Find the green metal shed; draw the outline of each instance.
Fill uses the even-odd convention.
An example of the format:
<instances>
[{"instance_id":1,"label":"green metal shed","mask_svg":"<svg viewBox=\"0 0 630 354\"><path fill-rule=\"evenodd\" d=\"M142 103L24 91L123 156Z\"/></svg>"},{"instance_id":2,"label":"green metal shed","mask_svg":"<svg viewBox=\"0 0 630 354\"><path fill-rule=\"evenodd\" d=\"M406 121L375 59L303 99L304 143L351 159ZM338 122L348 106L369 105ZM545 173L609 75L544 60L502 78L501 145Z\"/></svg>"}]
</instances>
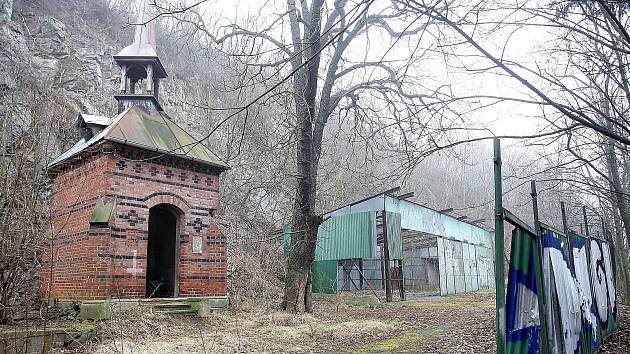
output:
<instances>
[{"instance_id":1,"label":"green metal shed","mask_svg":"<svg viewBox=\"0 0 630 354\"><path fill-rule=\"evenodd\" d=\"M439 294L444 295L490 288L494 285L494 267L492 238L490 232L476 225L465 222L455 217L389 194L385 192L342 207L325 214L326 221L319 227L315 258L312 270L313 292L334 293L346 290L348 282L358 273L362 281L370 275L373 281L366 281L369 288L379 288L385 277L383 262L383 235L387 234L388 258L394 261L392 269L399 272L400 280L408 288L420 283L417 277L433 282ZM287 257L291 242L291 229L287 226L284 230L284 252ZM398 260L401 269L395 269ZM382 225L383 219L387 225Z\"/></svg>"}]
</instances>

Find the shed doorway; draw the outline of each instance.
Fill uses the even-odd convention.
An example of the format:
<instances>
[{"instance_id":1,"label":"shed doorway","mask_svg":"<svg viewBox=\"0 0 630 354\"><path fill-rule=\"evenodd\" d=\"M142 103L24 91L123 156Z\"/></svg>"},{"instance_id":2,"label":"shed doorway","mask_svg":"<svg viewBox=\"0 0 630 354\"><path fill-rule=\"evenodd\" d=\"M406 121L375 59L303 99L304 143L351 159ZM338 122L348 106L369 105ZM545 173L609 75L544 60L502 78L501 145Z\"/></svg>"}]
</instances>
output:
<instances>
[{"instance_id":1,"label":"shed doorway","mask_svg":"<svg viewBox=\"0 0 630 354\"><path fill-rule=\"evenodd\" d=\"M177 287L178 241L178 222L179 216L175 208L162 204L152 207L149 211L148 239L147 254L146 283L146 298L168 298L177 296Z\"/></svg>"}]
</instances>

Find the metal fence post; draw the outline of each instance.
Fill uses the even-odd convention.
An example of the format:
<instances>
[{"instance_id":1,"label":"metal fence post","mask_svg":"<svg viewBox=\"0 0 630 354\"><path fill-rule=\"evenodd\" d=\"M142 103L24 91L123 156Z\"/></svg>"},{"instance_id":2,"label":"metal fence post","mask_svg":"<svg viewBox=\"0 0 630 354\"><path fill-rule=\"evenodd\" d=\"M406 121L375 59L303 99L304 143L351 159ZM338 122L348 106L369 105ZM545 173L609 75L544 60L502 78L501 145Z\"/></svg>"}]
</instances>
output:
<instances>
[{"instance_id":1,"label":"metal fence post","mask_svg":"<svg viewBox=\"0 0 630 354\"><path fill-rule=\"evenodd\" d=\"M495 195L495 276L496 298L496 330L497 354L505 354L505 337L504 333L505 327L505 290L504 267L504 226L502 196L502 184L500 140L497 138L494 139L494 173Z\"/></svg>"},{"instance_id":2,"label":"metal fence post","mask_svg":"<svg viewBox=\"0 0 630 354\"><path fill-rule=\"evenodd\" d=\"M536 284L538 292L537 296L539 313L539 318L541 329L541 353L548 353L548 349L547 330L545 312L545 299L543 275L543 267L542 262L543 258L541 234L536 183L535 181L531 181L531 192L533 208L534 226L536 237L534 240L534 260L536 267Z\"/></svg>"},{"instance_id":3,"label":"metal fence post","mask_svg":"<svg viewBox=\"0 0 630 354\"><path fill-rule=\"evenodd\" d=\"M391 302L392 300L391 284L390 263L390 257L388 247L387 219L385 207L384 206L382 218L383 228L383 252L385 267L385 284L386 302ZM386 196L383 197L386 198Z\"/></svg>"}]
</instances>

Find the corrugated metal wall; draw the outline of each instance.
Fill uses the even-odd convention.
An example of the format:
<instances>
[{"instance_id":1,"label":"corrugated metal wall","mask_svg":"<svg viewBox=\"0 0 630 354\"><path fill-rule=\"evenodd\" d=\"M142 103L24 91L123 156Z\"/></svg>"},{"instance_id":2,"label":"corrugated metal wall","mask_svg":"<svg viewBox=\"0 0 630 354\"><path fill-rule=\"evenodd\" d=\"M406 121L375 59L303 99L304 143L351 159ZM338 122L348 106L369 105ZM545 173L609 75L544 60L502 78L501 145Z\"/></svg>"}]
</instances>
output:
<instances>
[{"instance_id":1,"label":"corrugated metal wall","mask_svg":"<svg viewBox=\"0 0 630 354\"><path fill-rule=\"evenodd\" d=\"M358 258L374 258L375 238L373 225L375 222L375 215L371 212L362 212L330 218L319 227L315 258L316 261L327 260L334 260Z\"/></svg>"},{"instance_id":2,"label":"corrugated metal wall","mask_svg":"<svg viewBox=\"0 0 630 354\"><path fill-rule=\"evenodd\" d=\"M327 220L321 224L318 230L318 236L316 248L315 261L347 259L356 258L374 258L376 254L375 213L371 212L363 212L333 217ZM283 251L285 258L287 257L291 246L291 225L286 225L283 229ZM392 218L393 238L397 234L400 239L400 217L397 222L398 231L395 231L396 225L395 217Z\"/></svg>"},{"instance_id":3,"label":"corrugated metal wall","mask_svg":"<svg viewBox=\"0 0 630 354\"><path fill-rule=\"evenodd\" d=\"M485 289L494 288L495 284L494 267L494 253L493 249L478 246L476 248L478 275L479 273L479 285L480 289Z\"/></svg>"},{"instance_id":4,"label":"corrugated metal wall","mask_svg":"<svg viewBox=\"0 0 630 354\"><path fill-rule=\"evenodd\" d=\"M337 260L344 259L362 259L374 258L376 254L376 223L375 212L362 212L330 218L319 226L315 257L315 261L312 266L312 277L313 293L335 293L339 290L337 264ZM283 230L283 251L286 259L291 246L291 225L286 225ZM400 238L400 218L398 218L398 238ZM397 221L392 217L394 224L394 229Z\"/></svg>"},{"instance_id":5,"label":"corrugated metal wall","mask_svg":"<svg viewBox=\"0 0 630 354\"><path fill-rule=\"evenodd\" d=\"M441 295L446 295L486 289L494 287L494 272L492 256L492 249L481 246L466 243L442 238L437 238L438 257L440 276L440 291Z\"/></svg>"},{"instance_id":6,"label":"corrugated metal wall","mask_svg":"<svg viewBox=\"0 0 630 354\"><path fill-rule=\"evenodd\" d=\"M283 252L285 259L287 258L291 247L291 232L292 230L291 225L285 225L283 228Z\"/></svg>"},{"instance_id":7,"label":"corrugated metal wall","mask_svg":"<svg viewBox=\"0 0 630 354\"><path fill-rule=\"evenodd\" d=\"M334 294L338 292L337 269L337 260L327 260L325 261L315 261L312 266L312 291L315 293L321 293Z\"/></svg>"},{"instance_id":8,"label":"corrugated metal wall","mask_svg":"<svg viewBox=\"0 0 630 354\"><path fill-rule=\"evenodd\" d=\"M389 254L389 258L393 260L396 259L402 259L403 257L402 247L401 228L401 215L397 213L390 212L386 212L386 219L387 237Z\"/></svg>"}]
</instances>

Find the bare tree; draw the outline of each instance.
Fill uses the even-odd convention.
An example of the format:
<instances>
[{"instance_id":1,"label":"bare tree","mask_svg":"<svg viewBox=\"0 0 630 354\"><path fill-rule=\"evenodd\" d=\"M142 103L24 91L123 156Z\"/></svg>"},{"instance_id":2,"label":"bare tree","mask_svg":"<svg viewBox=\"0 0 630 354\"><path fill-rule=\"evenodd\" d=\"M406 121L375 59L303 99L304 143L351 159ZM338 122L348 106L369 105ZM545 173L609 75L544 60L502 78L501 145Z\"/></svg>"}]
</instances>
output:
<instances>
[{"instance_id":1,"label":"bare tree","mask_svg":"<svg viewBox=\"0 0 630 354\"><path fill-rule=\"evenodd\" d=\"M545 73L533 68L529 68L517 62L510 62L492 54L465 30L463 26L470 25L476 28L476 21L470 22L466 16L475 16L475 13L466 13L463 18L453 19L434 4L428 4L424 2L412 0L408 2L407 8L418 13L424 13L443 24L461 37L465 43L471 46L487 59L497 68L516 80L540 99L539 104L550 106L565 117L576 123L609 137L626 145L630 144L630 139L626 137L630 132L630 126L617 124L617 127L623 131L619 133L610 130L577 107L571 105L560 98L553 97L551 93L546 92L523 75L518 73L517 70L522 70L540 79L542 83L550 83L562 90L561 92L571 95L571 86L566 85L566 77L552 77L548 81ZM573 34L584 36L588 39L609 47L616 52L626 52L630 45L630 41L624 36L618 39L617 35L610 36L611 32L597 35L593 35L588 28L578 24L572 20L575 13L569 13L561 17L564 21L552 17L549 13L562 11L551 3L548 8L534 7L527 7L531 2L525 1L517 6L511 6L504 4L500 8L504 11L516 11L523 7L534 15L550 21L555 25L570 29ZM600 12L599 16L587 13L581 13L592 20L593 27L597 28L614 27L624 33L623 27L617 27L618 20L611 11L604 14ZM579 99L580 104L593 108L589 103ZM603 1L595 2L607 8ZM588 11L586 8L581 11Z\"/></svg>"},{"instance_id":2,"label":"bare tree","mask_svg":"<svg viewBox=\"0 0 630 354\"><path fill-rule=\"evenodd\" d=\"M289 310L309 309L309 271L314 257L317 229L321 221L321 161L325 147L324 141L331 117L350 117L353 130L369 147L363 157L385 154L398 165L390 173L394 175L413 170L430 155L458 145L494 137L485 127L472 127L468 117L476 111L503 101L538 106L540 117L548 123L538 134L511 137L531 140L531 145L562 147L561 156L569 160L541 165L549 182L566 184L575 192L594 190L590 195L609 198L616 185L602 183L612 160L606 156L618 156L617 162L627 163L630 128L625 117L625 109L612 98L610 114L599 104L601 92L610 98L627 89L624 62L630 43L619 19L624 16L623 7L611 7L606 2L549 4L545 7L536 2L523 0L516 4L497 1L483 1L471 6L455 1L393 1L388 8L369 1L304 1L300 3L288 0L285 7L262 20L249 18L243 23L209 24L207 18L193 8L163 9L162 14L175 15L178 21L191 25L195 36L204 35L206 40L242 64L247 71L241 87L262 85L269 88L258 97L271 97L278 102L290 93L295 143L295 192L292 221L292 249L288 261L283 306ZM452 57L470 72L509 75L532 93L525 97L470 95L458 97L451 86L428 87L419 76L427 52ZM560 49L548 53L559 63L569 62L570 70L563 73L561 66L530 66L491 53L475 35L490 35L498 28L525 28L529 26L546 26L558 30ZM365 54L373 34L388 39L390 47L398 47L406 38L413 42L411 53L402 60L384 60L390 48L379 58ZM613 155L593 148L602 141L601 136L612 141ZM490 66L470 67L463 57L478 59L480 54ZM576 166L604 173L598 177L576 172ZM613 92L603 87L601 72L616 86ZM597 153L597 164L582 155L585 151ZM247 115L253 106L249 104L234 109ZM506 16L500 19L481 16L484 12ZM576 54L575 44L588 43L592 48L581 47ZM578 136L582 139L577 152L575 143ZM425 33L433 39L428 43L423 40ZM607 63L616 69L602 68L602 63ZM590 75L597 69L600 74Z\"/></svg>"},{"instance_id":3,"label":"bare tree","mask_svg":"<svg viewBox=\"0 0 630 354\"><path fill-rule=\"evenodd\" d=\"M48 203L49 199L48 180L45 170L45 164L51 154L56 148L56 142L63 139L57 133L62 131L63 121L61 117L67 113L67 107L54 101L53 90L41 84L28 74L19 74L29 72L20 64L19 58L15 58L15 71L9 73L15 80L13 89L0 85L0 114L3 118L0 128L0 323L6 323L11 321L16 311L23 306L32 306L38 295L38 280L40 256L43 247L46 247L46 235L49 230L48 217Z\"/></svg>"},{"instance_id":4,"label":"bare tree","mask_svg":"<svg viewBox=\"0 0 630 354\"><path fill-rule=\"evenodd\" d=\"M296 146L295 194L293 205L291 246L286 273L283 306L288 311L311 310L309 281L311 265L314 259L317 231L322 220L321 213L317 208L318 179L322 146L326 128L332 115L343 111L355 119L355 125L368 124L360 119L366 117L374 122L388 113L400 117L411 111L413 105L400 109L400 102L415 102L416 106L422 99L422 95L405 91L406 82L412 75L400 75L405 65L383 60L387 52L378 52L382 57L364 54L372 36L386 36L392 45L403 38L421 33L425 26L415 24L417 17L411 18L394 6L376 5L370 0L359 1L341 0L328 2L323 0L303 1L287 0L286 7L266 23L247 22L247 26L235 23L213 29L199 12L191 11L194 16L182 20L194 23L214 44L235 57L248 59L244 63L249 69L258 68L253 76L260 84L289 71L281 83L290 79L290 88L277 84L266 93L272 96L291 94L294 138ZM382 102L381 113L376 110L376 101ZM359 61L355 56L364 56ZM287 64L291 69L284 69Z\"/></svg>"}]
</instances>

